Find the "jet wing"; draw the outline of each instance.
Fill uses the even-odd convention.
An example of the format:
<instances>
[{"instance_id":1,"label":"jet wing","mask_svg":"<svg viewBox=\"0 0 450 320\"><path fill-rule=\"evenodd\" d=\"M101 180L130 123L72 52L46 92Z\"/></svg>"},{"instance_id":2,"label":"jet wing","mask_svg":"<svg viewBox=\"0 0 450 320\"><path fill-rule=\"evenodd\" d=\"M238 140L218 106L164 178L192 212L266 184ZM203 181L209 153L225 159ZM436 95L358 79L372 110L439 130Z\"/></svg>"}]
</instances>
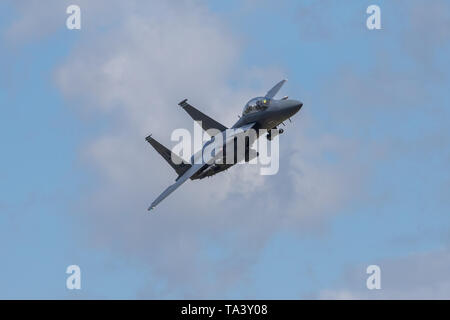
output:
<instances>
[{"instance_id":1,"label":"jet wing","mask_svg":"<svg viewBox=\"0 0 450 320\"><path fill-rule=\"evenodd\" d=\"M179 103L180 106L192 117L194 121L201 122L202 129L206 131L210 129L216 129L222 132L224 131L228 128L213 119L204 114L188 103L187 102L187 98Z\"/></svg>"},{"instance_id":2,"label":"jet wing","mask_svg":"<svg viewBox=\"0 0 450 320\"><path fill-rule=\"evenodd\" d=\"M170 186L162 193L153 202L148 209L149 211L152 209L168 196L198 171L202 168L203 164L193 164L191 168L187 170L184 174L177 179L175 183Z\"/></svg>"},{"instance_id":3,"label":"jet wing","mask_svg":"<svg viewBox=\"0 0 450 320\"><path fill-rule=\"evenodd\" d=\"M199 171L205 164L203 163L196 164L194 163L184 174L178 177L175 183L170 186L155 199L148 209L150 211L185 182ZM245 132L254 126L256 122L253 122L240 127L238 128ZM229 139L225 143L233 141ZM231 139L234 139L234 136L231 136Z\"/></svg>"}]
</instances>

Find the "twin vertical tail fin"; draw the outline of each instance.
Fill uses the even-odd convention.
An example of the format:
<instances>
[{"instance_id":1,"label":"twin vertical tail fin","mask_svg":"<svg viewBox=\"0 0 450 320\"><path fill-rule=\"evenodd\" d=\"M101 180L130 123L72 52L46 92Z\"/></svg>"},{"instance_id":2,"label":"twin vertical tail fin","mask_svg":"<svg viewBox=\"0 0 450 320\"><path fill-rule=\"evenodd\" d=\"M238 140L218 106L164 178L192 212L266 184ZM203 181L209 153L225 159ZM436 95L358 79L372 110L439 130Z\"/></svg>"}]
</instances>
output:
<instances>
[{"instance_id":1,"label":"twin vertical tail fin","mask_svg":"<svg viewBox=\"0 0 450 320\"><path fill-rule=\"evenodd\" d=\"M185 160L184 160L167 148L154 139L150 135L146 137L146 141L150 143L155 150L163 157L176 172L179 176L182 176L185 172L191 168L191 164L186 163Z\"/></svg>"},{"instance_id":2,"label":"twin vertical tail fin","mask_svg":"<svg viewBox=\"0 0 450 320\"><path fill-rule=\"evenodd\" d=\"M265 97L271 99L275 96L287 80L288 79L284 79L279 82L272 88L266 93Z\"/></svg>"}]
</instances>

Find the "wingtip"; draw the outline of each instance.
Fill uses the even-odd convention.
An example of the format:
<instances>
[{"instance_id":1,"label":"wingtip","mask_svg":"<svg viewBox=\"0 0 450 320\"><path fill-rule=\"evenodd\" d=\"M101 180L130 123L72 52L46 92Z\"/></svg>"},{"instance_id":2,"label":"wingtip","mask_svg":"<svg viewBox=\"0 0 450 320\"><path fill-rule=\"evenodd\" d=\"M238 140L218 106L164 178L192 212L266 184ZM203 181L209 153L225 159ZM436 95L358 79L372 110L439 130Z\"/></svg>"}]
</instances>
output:
<instances>
[{"instance_id":1,"label":"wingtip","mask_svg":"<svg viewBox=\"0 0 450 320\"><path fill-rule=\"evenodd\" d=\"M187 98L178 103L179 106L181 106L189 100Z\"/></svg>"},{"instance_id":2,"label":"wingtip","mask_svg":"<svg viewBox=\"0 0 450 320\"><path fill-rule=\"evenodd\" d=\"M151 138L152 134L149 134L145 139L146 141L147 139L147 141Z\"/></svg>"}]
</instances>

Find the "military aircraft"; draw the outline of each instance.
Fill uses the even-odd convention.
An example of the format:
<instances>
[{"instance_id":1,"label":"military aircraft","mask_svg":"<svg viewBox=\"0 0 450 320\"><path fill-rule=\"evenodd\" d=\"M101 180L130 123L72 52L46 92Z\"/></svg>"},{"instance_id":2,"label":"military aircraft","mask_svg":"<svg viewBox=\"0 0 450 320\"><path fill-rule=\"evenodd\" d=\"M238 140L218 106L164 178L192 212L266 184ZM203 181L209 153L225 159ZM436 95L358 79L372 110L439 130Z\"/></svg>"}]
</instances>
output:
<instances>
[{"instance_id":1,"label":"military aircraft","mask_svg":"<svg viewBox=\"0 0 450 320\"><path fill-rule=\"evenodd\" d=\"M278 100L274 98L283 85L288 80L282 80L267 92L265 96L252 98L245 106L241 117L231 128L234 133L230 135L226 134L229 129L201 112L188 103L186 99L178 103L183 109L209 133L214 128L218 134L212 136L210 140L203 145L201 150L195 153L188 162L178 156L155 140L150 135L145 138L161 155L178 174L174 184L170 186L159 196L153 202L147 210L151 210L188 179L194 180L209 177L227 169L243 160L247 162L258 156L257 152L250 147L259 136L262 128L268 130L267 139L272 140L274 134L282 134L284 129L272 130L299 111L304 104L299 101L290 99L286 96ZM246 137L244 152L237 152L236 141L238 137L251 129L258 134ZM204 150L215 141L221 141L220 148L205 158ZM232 161L217 161L219 158L225 160L227 154L226 149L234 151Z\"/></svg>"}]
</instances>

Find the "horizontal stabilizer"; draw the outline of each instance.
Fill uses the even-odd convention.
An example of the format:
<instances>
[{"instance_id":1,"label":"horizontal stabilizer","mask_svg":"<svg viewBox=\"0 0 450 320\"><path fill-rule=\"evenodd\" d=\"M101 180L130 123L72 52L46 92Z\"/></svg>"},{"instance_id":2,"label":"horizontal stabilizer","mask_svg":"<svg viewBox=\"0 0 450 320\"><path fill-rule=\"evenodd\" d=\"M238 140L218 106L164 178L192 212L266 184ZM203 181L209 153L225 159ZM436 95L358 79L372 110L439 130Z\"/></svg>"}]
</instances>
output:
<instances>
[{"instance_id":1,"label":"horizontal stabilizer","mask_svg":"<svg viewBox=\"0 0 450 320\"><path fill-rule=\"evenodd\" d=\"M146 137L146 141L150 143L153 147L169 164L176 172L179 176L183 175L185 172L191 168L191 164L186 163L186 161L181 158L170 150L165 147L149 135L150 136Z\"/></svg>"},{"instance_id":2,"label":"horizontal stabilizer","mask_svg":"<svg viewBox=\"0 0 450 320\"><path fill-rule=\"evenodd\" d=\"M213 119L204 114L188 103L187 104L187 99L185 99L178 104L192 117L194 121L201 122L202 129L206 131L210 129L216 129L222 132L224 131L228 128Z\"/></svg>"}]
</instances>

